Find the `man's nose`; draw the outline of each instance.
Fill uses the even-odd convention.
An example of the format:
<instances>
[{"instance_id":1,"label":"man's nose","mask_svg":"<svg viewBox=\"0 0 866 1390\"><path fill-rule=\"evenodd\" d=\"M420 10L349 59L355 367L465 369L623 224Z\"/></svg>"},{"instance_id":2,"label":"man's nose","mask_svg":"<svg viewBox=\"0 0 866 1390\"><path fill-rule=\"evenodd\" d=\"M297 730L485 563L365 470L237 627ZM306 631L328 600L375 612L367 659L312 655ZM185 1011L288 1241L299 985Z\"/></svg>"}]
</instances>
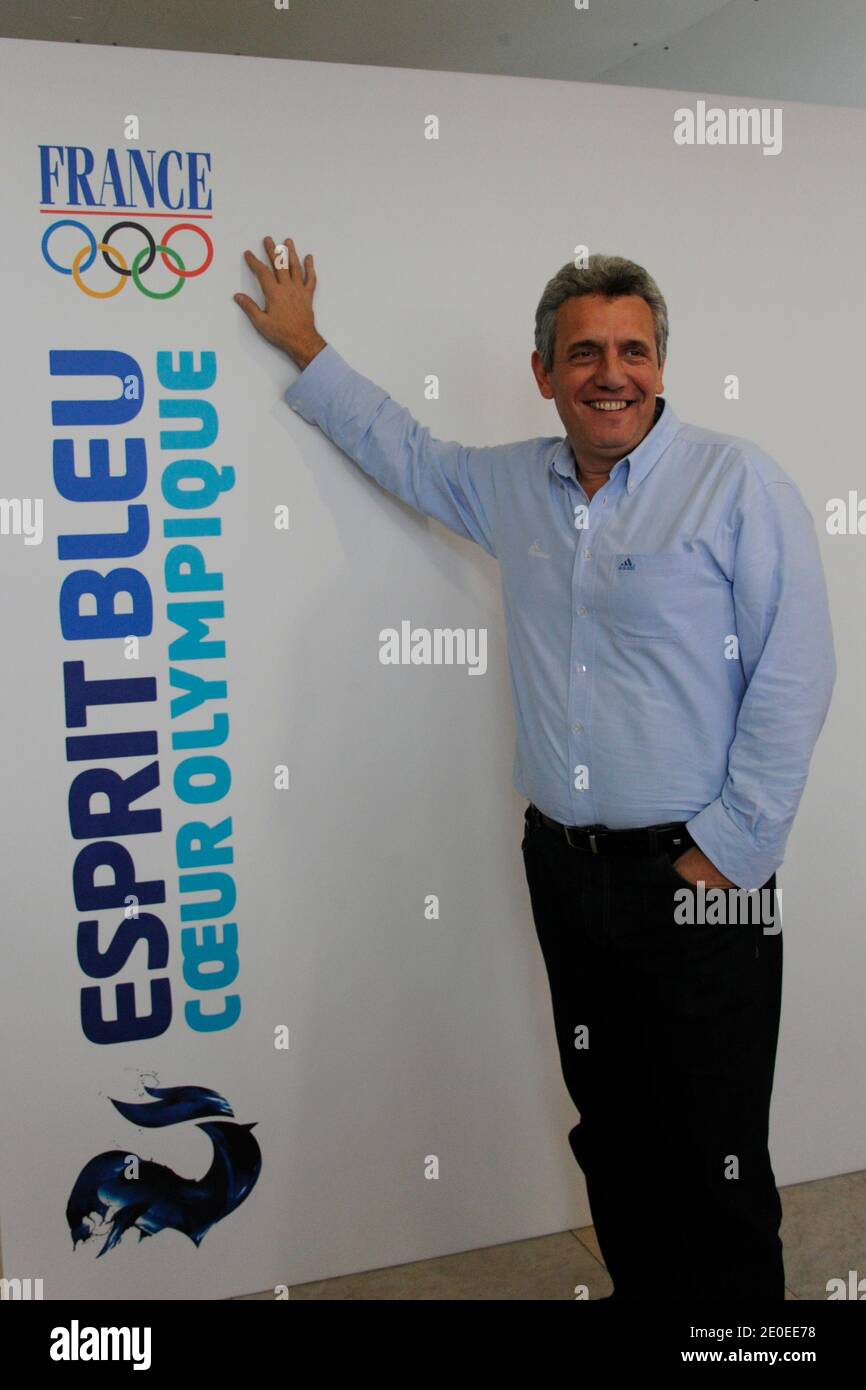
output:
<instances>
[{"instance_id":1,"label":"man's nose","mask_svg":"<svg viewBox=\"0 0 866 1390\"><path fill-rule=\"evenodd\" d=\"M616 353L612 350L603 356L597 367L595 375L595 381L597 385L610 389L621 388L626 384L626 378Z\"/></svg>"}]
</instances>

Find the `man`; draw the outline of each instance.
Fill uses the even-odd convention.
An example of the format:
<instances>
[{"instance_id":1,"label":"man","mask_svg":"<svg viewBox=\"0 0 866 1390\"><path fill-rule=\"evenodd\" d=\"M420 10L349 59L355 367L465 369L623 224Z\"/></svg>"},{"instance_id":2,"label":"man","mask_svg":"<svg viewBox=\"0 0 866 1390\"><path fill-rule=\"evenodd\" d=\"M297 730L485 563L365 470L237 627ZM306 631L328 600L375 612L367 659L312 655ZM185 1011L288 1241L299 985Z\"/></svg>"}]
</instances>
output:
<instances>
[{"instance_id":1,"label":"man","mask_svg":"<svg viewBox=\"0 0 866 1390\"><path fill-rule=\"evenodd\" d=\"M768 1151L768 1125L781 1000L782 938L775 915L698 912L711 888L775 892L776 876L835 680L835 659L825 584L812 519L795 484L767 454L748 441L681 423L662 393L668 331L666 303L646 270L623 258L593 255L584 270L567 264L548 282L538 306L531 365L542 396L554 401L567 435L481 449L437 440L385 392L353 370L315 330L312 302L316 279L311 255L303 269L290 239L286 270L267 237L268 265L245 253L265 295L264 312L248 296L235 296L256 328L303 369L284 397L390 492L480 545L500 562L517 733L514 784L529 800L522 848L536 929L547 969L564 1079L581 1118L568 1137L585 1178L599 1244L619 1299L686 1296L780 1300L784 1297L779 1198ZM681 922L682 899L690 900L696 922Z\"/></svg>"}]
</instances>

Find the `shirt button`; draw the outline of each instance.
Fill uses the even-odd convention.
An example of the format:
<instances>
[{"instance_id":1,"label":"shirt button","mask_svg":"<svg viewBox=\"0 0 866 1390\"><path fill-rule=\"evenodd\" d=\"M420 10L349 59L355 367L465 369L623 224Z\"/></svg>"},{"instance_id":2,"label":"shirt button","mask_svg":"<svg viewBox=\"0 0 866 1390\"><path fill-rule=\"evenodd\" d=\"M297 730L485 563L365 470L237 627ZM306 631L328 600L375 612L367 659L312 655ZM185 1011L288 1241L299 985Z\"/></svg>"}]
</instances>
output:
<instances>
[{"instance_id":1,"label":"shirt button","mask_svg":"<svg viewBox=\"0 0 866 1390\"><path fill-rule=\"evenodd\" d=\"M583 726L579 723L575 723L572 727L573 733L580 733Z\"/></svg>"},{"instance_id":2,"label":"shirt button","mask_svg":"<svg viewBox=\"0 0 866 1390\"><path fill-rule=\"evenodd\" d=\"M579 615L584 616L586 615L588 610L585 606L582 606L577 609Z\"/></svg>"},{"instance_id":3,"label":"shirt button","mask_svg":"<svg viewBox=\"0 0 866 1390\"><path fill-rule=\"evenodd\" d=\"M583 554L583 558L586 559L590 558L592 554L591 550L587 548Z\"/></svg>"},{"instance_id":4,"label":"shirt button","mask_svg":"<svg viewBox=\"0 0 866 1390\"><path fill-rule=\"evenodd\" d=\"M577 663L575 668L576 672L581 674L586 673L587 668L585 664Z\"/></svg>"}]
</instances>

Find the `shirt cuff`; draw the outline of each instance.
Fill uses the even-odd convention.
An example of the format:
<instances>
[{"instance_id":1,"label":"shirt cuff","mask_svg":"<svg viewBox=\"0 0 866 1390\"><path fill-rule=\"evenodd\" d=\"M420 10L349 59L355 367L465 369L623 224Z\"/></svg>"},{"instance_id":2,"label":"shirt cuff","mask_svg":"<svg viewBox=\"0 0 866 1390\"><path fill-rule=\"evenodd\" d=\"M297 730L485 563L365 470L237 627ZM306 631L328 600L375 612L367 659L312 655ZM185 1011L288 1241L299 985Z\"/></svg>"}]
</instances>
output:
<instances>
[{"instance_id":1,"label":"shirt cuff","mask_svg":"<svg viewBox=\"0 0 866 1390\"><path fill-rule=\"evenodd\" d=\"M734 822L719 796L688 822L686 827L698 847L727 878L738 887L750 892L762 887L781 865L783 855L768 849L756 850L750 837Z\"/></svg>"},{"instance_id":2,"label":"shirt cuff","mask_svg":"<svg viewBox=\"0 0 866 1390\"><path fill-rule=\"evenodd\" d=\"M320 408L327 400L343 375L349 369L348 365L331 344L326 344L299 374L295 381L282 395L288 405L310 423L316 423Z\"/></svg>"}]
</instances>

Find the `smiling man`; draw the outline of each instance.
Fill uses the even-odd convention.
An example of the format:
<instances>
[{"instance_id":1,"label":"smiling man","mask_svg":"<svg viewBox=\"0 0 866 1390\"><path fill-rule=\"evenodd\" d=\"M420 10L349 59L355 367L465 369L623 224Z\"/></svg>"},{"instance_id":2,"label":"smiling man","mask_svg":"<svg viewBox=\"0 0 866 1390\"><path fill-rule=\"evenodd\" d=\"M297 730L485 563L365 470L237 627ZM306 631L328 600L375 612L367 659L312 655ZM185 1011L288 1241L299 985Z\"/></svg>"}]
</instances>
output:
<instances>
[{"instance_id":1,"label":"smiling man","mask_svg":"<svg viewBox=\"0 0 866 1390\"><path fill-rule=\"evenodd\" d=\"M285 270L267 237L268 265L245 253L266 297L264 311L244 294L235 297L256 328L302 369L284 398L391 493L481 546L500 563L517 736L513 783L528 800L522 849L537 935L546 965L563 1076L580 1118L568 1137L586 1180L592 1216L617 1299L784 1299L780 1204L768 1150L768 1124L780 1011L783 943L779 923L683 923L675 909L697 886L775 890L776 878L836 677L832 629L814 524L796 484L770 456L749 441L681 422L662 394L669 316L657 284L643 268L620 257L593 255L583 270L567 264L547 283L537 309L532 369L542 396L554 402L566 435L479 448L438 440L382 389L355 371L316 331L312 307L316 279L311 256L303 269L290 240Z\"/></svg>"},{"instance_id":2,"label":"smiling man","mask_svg":"<svg viewBox=\"0 0 866 1390\"><path fill-rule=\"evenodd\" d=\"M652 427L657 416L657 395L663 390L662 369L657 357L652 312L646 300L632 294L608 301L600 293L566 299L557 314L558 353L549 373L537 349L531 361L542 395L553 400L579 464L584 491L590 496L607 482L611 466L639 444Z\"/></svg>"}]
</instances>

